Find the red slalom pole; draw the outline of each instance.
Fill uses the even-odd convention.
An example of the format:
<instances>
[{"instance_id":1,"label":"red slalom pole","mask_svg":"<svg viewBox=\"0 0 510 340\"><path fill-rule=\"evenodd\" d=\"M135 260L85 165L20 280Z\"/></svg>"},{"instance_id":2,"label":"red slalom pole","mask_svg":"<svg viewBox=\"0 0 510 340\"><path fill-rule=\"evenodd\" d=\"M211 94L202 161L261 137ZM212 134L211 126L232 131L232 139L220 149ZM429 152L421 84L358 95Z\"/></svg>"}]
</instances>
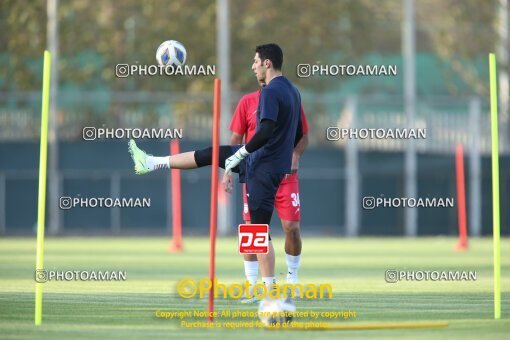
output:
<instances>
[{"instance_id":1,"label":"red slalom pole","mask_svg":"<svg viewBox=\"0 0 510 340\"><path fill-rule=\"evenodd\" d=\"M209 322L213 322L214 302L214 298L215 262L215 248L216 242L217 220L218 194L218 178L219 156L219 134L220 112L220 100L221 84L220 79L214 79L214 95L213 118L212 145L211 197L210 206L210 254L209 275L210 281L212 285L209 291L208 312L208 318Z\"/></svg>"},{"instance_id":2,"label":"red slalom pole","mask_svg":"<svg viewBox=\"0 0 510 340\"><path fill-rule=\"evenodd\" d=\"M168 249L171 252L177 253L183 251L182 234L182 219L181 196L181 178L179 169L171 169L171 189L172 203L171 207L172 213L172 239ZM174 155L180 153L179 140L177 139L172 139L170 143L170 155Z\"/></svg>"},{"instance_id":3,"label":"red slalom pole","mask_svg":"<svg viewBox=\"0 0 510 340\"><path fill-rule=\"evenodd\" d=\"M465 190L464 167L464 161L463 148L461 144L457 144L455 153L456 163L456 176L457 198L458 219L459 237L458 241L455 247L457 251L463 251L468 249L467 229L466 224L466 205Z\"/></svg>"}]
</instances>

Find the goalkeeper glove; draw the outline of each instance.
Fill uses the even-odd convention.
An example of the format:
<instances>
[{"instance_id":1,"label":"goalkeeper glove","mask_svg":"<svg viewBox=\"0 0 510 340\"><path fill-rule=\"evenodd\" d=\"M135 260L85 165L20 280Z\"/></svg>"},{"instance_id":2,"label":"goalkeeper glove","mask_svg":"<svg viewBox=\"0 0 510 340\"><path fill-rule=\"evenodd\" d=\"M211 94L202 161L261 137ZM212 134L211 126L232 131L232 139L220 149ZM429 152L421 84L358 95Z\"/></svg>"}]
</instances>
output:
<instances>
[{"instance_id":1,"label":"goalkeeper glove","mask_svg":"<svg viewBox=\"0 0 510 340\"><path fill-rule=\"evenodd\" d=\"M239 149L233 155L226 159L225 164L225 170L227 175L231 175L230 174L233 168L237 166L248 154L249 156L249 152L246 151L245 146L244 146Z\"/></svg>"}]
</instances>

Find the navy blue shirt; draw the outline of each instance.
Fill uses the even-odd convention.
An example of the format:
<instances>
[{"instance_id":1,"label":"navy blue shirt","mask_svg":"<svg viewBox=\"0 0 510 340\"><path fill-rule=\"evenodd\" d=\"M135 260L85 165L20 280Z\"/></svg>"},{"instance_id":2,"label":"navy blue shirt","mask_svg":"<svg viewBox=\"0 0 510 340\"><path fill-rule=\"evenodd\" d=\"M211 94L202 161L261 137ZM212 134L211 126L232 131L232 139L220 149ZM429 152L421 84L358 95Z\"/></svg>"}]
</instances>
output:
<instances>
[{"instance_id":1,"label":"navy blue shirt","mask_svg":"<svg viewBox=\"0 0 510 340\"><path fill-rule=\"evenodd\" d=\"M299 92L296 88L288 79L283 76L278 76L270 81L268 85L263 88L260 94L259 106L257 112L257 132L261 121L265 119L271 120L275 122L275 128L272 135L268 141L264 146L250 154L247 160L247 169L250 174L256 171L264 171L275 174L285 174L290 173L291 169L292 157L298 124L301 119L301 98Z\"/></svg>"}]
</instances>

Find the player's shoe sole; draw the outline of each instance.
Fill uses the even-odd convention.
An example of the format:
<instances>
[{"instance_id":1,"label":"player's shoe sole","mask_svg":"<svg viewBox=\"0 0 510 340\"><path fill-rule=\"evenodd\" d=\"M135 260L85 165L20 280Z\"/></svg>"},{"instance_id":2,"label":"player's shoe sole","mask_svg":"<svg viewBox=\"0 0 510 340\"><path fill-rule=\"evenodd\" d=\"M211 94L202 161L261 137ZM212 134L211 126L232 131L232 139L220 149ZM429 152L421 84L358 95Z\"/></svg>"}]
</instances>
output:
<instances>
[{"instance_id":1,"label":"player's shoe sole","mask_svg":"<svg viewBox=\"0 0 510 340\"><path fill-rule=\"evenodd\" d=\"M255 297L251 297L253 298L247 298L240 301L243 304L254 304L259 302L261 300Z\"/></svg>"},{"instance_id":2,"label":"player's shoe sole","mask_svg":"<svg viewBox=\"0 0 510 340\"><path fill-rule=\"evenodd\" d=\"M147 167L147 157L148 155L142 150L137 147L136 142L132 139L130 139L128 149L134 164L135 173L139 175L142 175L152 171Z\"/></svg>"}]
</instances>

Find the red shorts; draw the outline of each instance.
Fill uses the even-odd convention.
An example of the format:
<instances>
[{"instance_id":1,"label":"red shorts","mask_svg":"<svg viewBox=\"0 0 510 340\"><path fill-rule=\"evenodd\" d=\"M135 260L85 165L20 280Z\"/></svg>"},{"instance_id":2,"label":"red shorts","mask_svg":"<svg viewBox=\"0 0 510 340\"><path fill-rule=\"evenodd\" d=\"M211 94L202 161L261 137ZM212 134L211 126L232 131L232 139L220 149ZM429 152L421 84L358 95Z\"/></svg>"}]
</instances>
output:
<instances>
[{"instance_id":1,"label":"red shorts","mask_svg":"<svg viewBox=\"0 0 510 340\"><path fill-rule=\"evenodd\" d=\"M275 197L275 208L277 211L279 217L284 220L295 221L300 221L300 210L299 189L298 174L296 173L293 175L286 175L280 184ZM250 217L246 193L246 185L243 183L243 219L246 221L251 221Z\"/></svg>"}]
</instances>

